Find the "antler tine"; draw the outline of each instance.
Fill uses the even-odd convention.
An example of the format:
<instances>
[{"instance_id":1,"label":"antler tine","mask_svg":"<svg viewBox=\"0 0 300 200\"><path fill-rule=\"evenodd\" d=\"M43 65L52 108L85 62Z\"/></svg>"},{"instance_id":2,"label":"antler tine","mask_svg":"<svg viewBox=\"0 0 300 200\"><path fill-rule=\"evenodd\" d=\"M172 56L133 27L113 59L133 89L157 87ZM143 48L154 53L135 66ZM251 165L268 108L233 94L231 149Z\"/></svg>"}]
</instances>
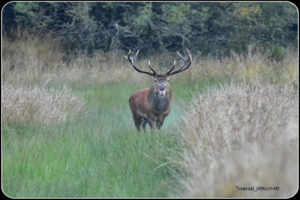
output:
<instances>
[{"instance_id":1,"label":"antler tine","mask_svg":"<svg viewBox=\"0 0 300 200\"><path fill-rule=\"evenodd\" d=\"M166 74L167 75L169 75L174 69L176 65L176 60L174 60L172 68L170 69L169 70Z\"/></svg>"},{"instance_id":2,"label":"antler tine","mask_svg":"<svg viewBox=\"0 0 300 200\"><path fill-rule=\"evenodd\" d=\"M186 48L186 50L191 61L192 61L192 56L189 50Z\"/></svg>"},{"instance_id":3,"label":"antler tine","mask_svg":"<svg viewBox=\"0 0 300 200\"><path fill-rule=\"evenodd\" d=\"M181 67L180 68L180 69L171 73L171 72L173 69L168 72L167 75L174 75L174 74L182 72L190 67L192 59L190 52L188 49L186 49L188 57L186 58L183 56L177 51L177 53L181 58L184 62L183 66Z\"/></svg>"},{"instance_id":4,"label":"antler tine","mask_svg":"<svg viewBox=\"0 0 300 200\"><path fill-rule=\"evenodd\" d=\"M155 70L151 67L150 60L148 60L149 67L151 71L152 71L155 76L156 74Z\"/></svg>"},{"instance_id":5,"label":"antler tine","mask_svg":"<svg viewBox=\"0 0 300 200\"><path fill-rule=\"evenodd\" d=\"M192 57L190 51L186 48L187 53L188 57L188 61L190 62L191 65ZM185 67L187 68L182 69L183 71L187 69L190 65L189 65L187 66Z\"/></svg>"},{"instance_id":6,"label":"antler tine","mask_svg":"<svg viewBox=\"0 0 300 200\"><path fill-rule=\"evenodd\" d=\"M143 73L147 74L151 76L155 76L156 74L156 73L150 66L150 70L151 69L153 73L147 72L148 71L143 71L139 69L138 68L136 65L137 56L139 52L139 50L137 50L137 51L133 57L130 56L131 52L131 50L130 48L128 55L128 59L131 64L135 70L141 73Z\"/></svg>"},{"instance_id":7,"label":"antler tine","mask_svg":"<svg viewBox=\"0 0 300 200\"><path fill-rule=\"evenodd\" d=\"M180 51L176 51L179 56L183 59L186 59L178 52Z\"/></svg>"}]
</instances>

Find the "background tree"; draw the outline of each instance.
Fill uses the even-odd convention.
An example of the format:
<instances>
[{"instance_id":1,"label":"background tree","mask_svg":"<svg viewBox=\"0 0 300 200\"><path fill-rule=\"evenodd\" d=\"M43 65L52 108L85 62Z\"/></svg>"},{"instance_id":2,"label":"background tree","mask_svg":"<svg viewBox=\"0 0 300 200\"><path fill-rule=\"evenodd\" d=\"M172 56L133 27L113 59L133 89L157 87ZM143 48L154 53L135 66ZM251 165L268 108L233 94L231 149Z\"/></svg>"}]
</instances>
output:
<instances>
[{"instance_id":1,"label":"background tree","mask_svg":"<svg viewBox=\"0 0 300 200\"><path fill-rule=\"evenodd\" d=\"M265 52L271 56L278 58L286 48L297 48L298 13L295 6L288 2L13 2L7 4L3 10L3 32L5 36L15 40L14 29L18 28L33 33L51 33L53 37L61 39L63 48L69 53L84 52L90 54L97 50L108 51L119 49L124 50L141 48L147 54L160 53L167 50L173 51L187 47L197 54L204 56L214 56L229 55L232 51L242 54L247 52L250 45Z\"/></svg>"}]
</instances>

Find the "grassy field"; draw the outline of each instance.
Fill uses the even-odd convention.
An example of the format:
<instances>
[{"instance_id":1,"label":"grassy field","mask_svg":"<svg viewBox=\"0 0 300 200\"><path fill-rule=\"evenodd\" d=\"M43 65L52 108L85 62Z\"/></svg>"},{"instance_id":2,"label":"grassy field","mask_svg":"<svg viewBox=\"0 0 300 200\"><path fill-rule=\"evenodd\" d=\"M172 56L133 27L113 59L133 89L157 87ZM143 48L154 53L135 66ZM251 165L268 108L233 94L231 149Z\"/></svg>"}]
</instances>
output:
<instances>
[{"instance_id":1,"label":"grassy field","mask_svg":"<svg viewBox=\"0 0 300 200\"><path fill-rule=\"evenodd\" d=\"M167 118L161 131L142 133L138 133L135 129L128 104L128 98L133 92L150 84L145 82L141 85L120 83L97 85L72 85L74 93L84 97L87 102L85 110L77 119L56 125L46 125L34 123L21 124L12 123L2 126L2 171L3 175L2 184L3 191L10 197L145 197L167 197L176 186L174 175L178 167L170 162L170 158L174 157L180 151L175 124L180 120L184 101L190 99L195 91L202 91L210 85L215 84L219 81L199 81L192 84L188 81L171 83L176 96L171 113Z\"/></svg>"},{"instance_id":2,"label":"grassy field","mask_svg":"<svg viewBox=\"0 0 300 200\"><path fill-rule=\"evenodd\" d=\"M151 78L134 71L125 56L126 52L97 53L91 56L83 55L68 57L69 61L63 60L64 54L58 43L27 34L14 41L4 40L1 73L1 156L2 190L10 197L37 198L76 197L117 197L121 198L142 197L253 197L254 194L236 190L235 186L277 186L281 180L279 192L269 193L255 193L255 197L282 197L289 196L299 184L294 175L299 168L298 151L299 117L295 111L299 105L296 100L299 96L299 74L298 57L295 52L289 52L283 60L277 62L258 52L249 51L248 55L238 55L233 53L230 57L218 58L202 58L195 55L190 69L170 79L174 94L171 112L160 131L150 131L138 133L134 125L128 103L129 96L136 91L151 85ZM164 72L174 58L176 52L166 52L157 57L153 56L151 63L158 68L159 73ZM140 59L139 66L147 66L147 59ZM263 140L255 135L262 135L271 140ZM277 90L287 82L285 90ZM249 86L254 82L258 82L255 87ZM235 144L246 144L238 146L235 150ZM265 142L270 144L265 148Z\"/></svg>"}]
</instances>

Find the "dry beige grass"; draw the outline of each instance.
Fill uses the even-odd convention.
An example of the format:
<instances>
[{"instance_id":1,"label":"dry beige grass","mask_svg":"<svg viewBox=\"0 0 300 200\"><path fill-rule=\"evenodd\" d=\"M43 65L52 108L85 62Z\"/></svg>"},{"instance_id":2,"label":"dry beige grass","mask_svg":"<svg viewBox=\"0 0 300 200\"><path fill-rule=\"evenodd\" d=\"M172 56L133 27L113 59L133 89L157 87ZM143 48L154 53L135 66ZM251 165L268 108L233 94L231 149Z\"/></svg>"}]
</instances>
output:
<instances>
[{"instance_id":1,"label":"dry beige grass","mask_svg":"<svg viewBox=\"0 0 300 200\"><path fill-rule=\"evenodd\" d=\"M233 78L238 79L244 81L251 81L259 79L262 79L266 81L277 82L292 82L297 85L299 84L299 59L297 54L291 51L288 53L286 58L279 62L273 61L268 59L263 53L257 52L251 52L251 48L246 56L242 56L234 53L232 53L230 57L225 57L220 59L208 58L204 58L195 57L193 60L193 64L187 73L190 79L205 78Z\"/></svg>"},{"instance_id":2,"label":"dry beige grass","mask_svg":"<svg viewBox=\"0 0 300 200\"><path fill-rule=\"evenodd\" d=\"M82 84L99 83L107 83L123 81L137 83L148 81L150 77L137 73L131 66L126 58L127 52L118 51L105 53L100 51L91 56L84 55L79 53L77 56L69 56L64 53L59 40L53 40L51 36L31 35L26 33L19 34L19 39L14 41L4 38L2 47L3 51L1 71L3 81L12 84L32 84L30 85L50 83L56 84L69 82ZM255 52L250 49L248 55L243 56L232 53L232 57L226 57L218 59L214 58L204 58L193 56L193 62L191 68L179 76L171 77L177 81L186 79L193 80L201 78L216 78L223 79L232 78L242 80L255 80L263 77L265 80L286 81L298 84L299 76L298 56L291 51L283 61L279 62L274 62L269 60L261 53ZM165 73L172 65L174 59L177 59L179 68L182 62L175 52L171 53L166 52L155 56L148 57L144 57L142 48L138 60L138 64L143 70L147 70L147 59L151 60L152 66L160 73Z\"/></svg>"},{"instance_id":3,"label":"dry beige grass","mask_svg":"<svg viewBox=\"0 0 300 200\"><path fill-rule=\"evenodd\" d=\"M64 54L59 42L48 37L34 36L27 35L14 41L11 41L5 38L3 44L3 51L1 72L2 76L2 81L10 84L29 85L42 85L46 84L73 83L85 84L94 83L107 83L123 81L132 82L141 82L145 81L145 76L137 74L124 56L126 53L119 51L106 53L102 52L97 52L93 55L89 56L79 53L79 56L68 56ZM146 61L141 61L141 66L146 65Z\"/></svg>"},{"instance_id":4,"label":"dry beige grass","mask_svg":"<svg viewBox=\"0 0 300 200\"><path fill-rule=\"evenodd\" d=\"M1 113L2 123L6 124L10 122L18 122L25 123L23 122L33 121L43 123L59 123L64 121L69 118L73 118L84 107L85 101L78 97L73 95L70 90L65 88L61 90L53 90L53 89L49 91L46 89L38 86L30 87L19 86L19 87L6 84L1 84Z\"/></svg>"},{"instance_id":5,"label":"dry beige grass","mask_svg":"<svg viewBox=\"0 0 300 200\"><path fill-rule=\"evenodd\" d=\"M34 35L24 32L20 32L17 40L13 41L7 38L3 39L2 48L2 52L3 52L1 60L2 60L1 69L2 81L9 83L16 84L25 84L29 83L33 85L43 81L45 72L55 72L58 68L64 64L63 59L64 54L60 46L60 42L57 40L51 39L51 37L46 35L42 36Z\"/></svg>"},{"instance_id":6,"label":"dry beige grass","mask_svg":"<svg viewBox=\"0 0 300 200\"><path fill-rule=\"evenodd\" d=\"M124 81L137 83L145 81L145 76L137 73L134 70L130 65L128 61L124 56L124 52L118 51L108 53L98 52L91 56L81 55L72 59L69 63L62 67L58 71L58 77L55 72L52 80L58 79L71 82L84 84L95 83L99 84L117 82Z\"/></svg>"},{"instance_id":7,"label":"dry beige grass","mask_svg":"<svg viewBox=\"0 0 300 200\"><path fill-rule=\"evenodd\" d=\"M236 85L232 84L224 86L219 89L213 89L206 94L195 97L188 107L183 119L183 123L179 127L184 150L182 156L181 165L186 175L179 179L183 188L182 197L289 197L295 194L299 185L299 162L298 158L299 146L299 116L298 112L299 104L299 94L291 84L279 85L273 85L256 82L246 84ZM259 186L266 187L279 187L279 191L271 189L267 191L257 190ZM251 191L242 191L242 187L247 188Z\"/></svg>"}]
</instances>

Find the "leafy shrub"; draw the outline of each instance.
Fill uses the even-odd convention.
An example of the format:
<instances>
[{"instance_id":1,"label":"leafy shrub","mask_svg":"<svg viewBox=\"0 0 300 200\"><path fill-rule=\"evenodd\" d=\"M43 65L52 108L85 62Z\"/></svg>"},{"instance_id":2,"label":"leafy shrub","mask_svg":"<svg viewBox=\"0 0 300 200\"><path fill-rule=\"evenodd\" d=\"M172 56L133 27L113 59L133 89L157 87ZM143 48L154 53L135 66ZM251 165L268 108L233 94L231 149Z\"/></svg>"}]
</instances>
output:
<instances>
[{"instance_id":1,"label":"leafy shrub","mask_svg":"<svg viewBox=\"0 0 300 200\"><path fill-rule=\"evenodd\" d=\"M287 52L285 48L281 46L277 45L272 45L270 49L267 50L267 57L270 59L272 59L278 62L281 61L286 58L287 54Z\"/></svg>"}]
</instances>

